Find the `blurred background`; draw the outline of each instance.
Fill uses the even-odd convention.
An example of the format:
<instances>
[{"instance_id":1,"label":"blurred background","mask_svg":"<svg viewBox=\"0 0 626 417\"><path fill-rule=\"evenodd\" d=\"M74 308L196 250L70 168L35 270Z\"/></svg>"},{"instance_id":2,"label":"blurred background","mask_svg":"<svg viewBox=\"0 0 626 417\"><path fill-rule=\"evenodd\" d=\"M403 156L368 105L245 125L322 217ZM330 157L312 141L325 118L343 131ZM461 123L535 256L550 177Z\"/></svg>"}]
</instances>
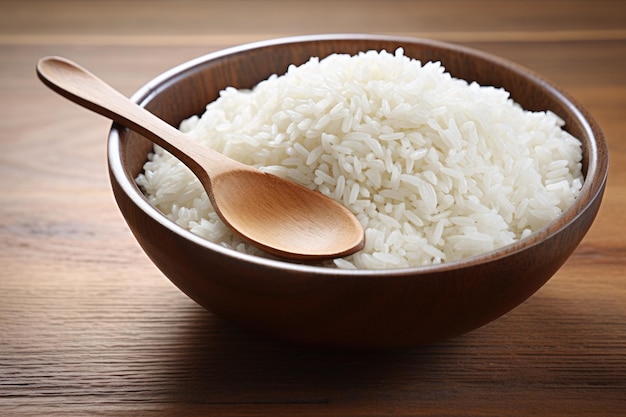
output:
<instances>
[{"instance_id":1,"label":"blurred background","mask_svg":"<svg viewBox=\"0 0 626 417\"><path fill-rule=\"evenodd\" d=\"M594 43L610 44L609 53L624 55L623 41L626 36L626 2L618 0L481 0L235 0L144 0L0 0L0 46L2 51L1 82L11 76L7 71L31 72L37 57L53 54L65 55L95 69L101 69L103 77L115 77L118 88L129 94L151 78L174 65L221 48L278 37L326 33L365 33L423 37L464 44L505 57L534 69L566 88L580 75L555 70L566 58L571 67L584 67L586 62L605 58L593 55L607 53L594 47ZM597 66L591 74L582 74L593 83L602 78L608 70ZM581 53L568 54L567 48L580 48ZM1 101L2 108L15 108L11 104Z\"/></svg>"},{"instance_id":2,"label":"blurred background","mask_svg":"<svg viewBox=\"0 0 626 417\"><path fill-rule=\"evenodd\" d=\"M142 82L177 63L220 48L278 37L325 33L375 33L430 38L470 45L530 65L549 76L553 67L550 60L559 59L558 51L574 42L607 42L624 41L626 15L624 2L617 0L529 0L525 1L505 0L318 0L314 1L296 0L182 0L178 1L156 0L0 0L0 43L3 51L2 70L6 71L8 62L23 59L32 67L33 59L43 54L63 54L104 67L98 60L116 60L113 69L127 73L126 80L135 88ZM535 63L533 57L539 43L555 54L543 54L541 62ZM88 52L97 47L102 52L92 58ZM595 57L581 54L574 59L589 60ZM568 83L567 74L558 74L561 82ZM159 55L158 61L142 59Z\"/></svg>"}]
</instances>

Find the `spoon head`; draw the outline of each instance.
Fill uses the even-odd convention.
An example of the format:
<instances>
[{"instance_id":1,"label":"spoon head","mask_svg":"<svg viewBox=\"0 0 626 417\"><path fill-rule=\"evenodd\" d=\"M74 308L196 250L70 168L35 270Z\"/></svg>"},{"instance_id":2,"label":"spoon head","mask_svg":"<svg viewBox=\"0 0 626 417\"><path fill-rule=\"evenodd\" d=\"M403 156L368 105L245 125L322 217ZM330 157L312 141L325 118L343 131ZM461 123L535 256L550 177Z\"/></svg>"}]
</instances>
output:
<instances>
[{"instance_id":1,"label":"spoon head","mask_svg":"<svg viewBox=\"0 0 626 417\"><path fill-rule=\"evenodd\" d=\"M363 248L364 244L364 234L363 227L352 213L342 205L318 192L314 192L305 187L269 174L254 170L235 170L225 172L211 179L209 195L216 210L222 219L226 223L242 237L256 246L276 256L284 258L306 261L312 261L337 258L349 255Z\"/></svg>"}]
</instances>

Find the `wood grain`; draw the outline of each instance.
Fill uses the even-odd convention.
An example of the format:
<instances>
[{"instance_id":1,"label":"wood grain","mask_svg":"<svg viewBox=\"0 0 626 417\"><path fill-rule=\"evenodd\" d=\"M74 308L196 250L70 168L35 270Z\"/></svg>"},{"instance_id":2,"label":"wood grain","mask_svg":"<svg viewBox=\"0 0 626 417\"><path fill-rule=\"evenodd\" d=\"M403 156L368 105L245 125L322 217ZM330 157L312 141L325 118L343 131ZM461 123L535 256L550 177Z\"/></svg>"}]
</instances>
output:
<instances>
[{"instance_id":1,"label":"wood grain","mask_svg":"<svg viewBox=\"0 0 626 417\"><path fill-rule=\"evenodd\" d=\"M92 2L54 1L0 1L0 260L0 414L9 416L44 415L299 415L615 416L626 415L626 214L626 117L626 36L624 1L583 1L543 1L540 8L527 1L487 2L386 2L384 7L368 2L333 2L335 15L324 2L301 3L307 19L281 21L278 10L304 14L284 2L159 2L145 10L139 1L112 2L110 7L91 9ZM370 353L339 352L304 349L264 339L224 323L192 302L164 278L138 248L113 201L106 173L105 138L109 122L57 98L36 80L33 67L40 56L56 54L75 58L98 72L127 95L161 72L188 59L240 42L284 35L337 30L416 34L425 33L494 53L534 69L565 88L594 115L608 138L611 163L608 187L597 221L572 257L554 278L528 301L499 320L468 335L442 343L411 350ZM245 18L241 10L253 10L260 19ZM350 13L359 13L361 20L345 20ZM111 18L116 11L125 15L118 20Z\"/></svg>"}]
</instances>

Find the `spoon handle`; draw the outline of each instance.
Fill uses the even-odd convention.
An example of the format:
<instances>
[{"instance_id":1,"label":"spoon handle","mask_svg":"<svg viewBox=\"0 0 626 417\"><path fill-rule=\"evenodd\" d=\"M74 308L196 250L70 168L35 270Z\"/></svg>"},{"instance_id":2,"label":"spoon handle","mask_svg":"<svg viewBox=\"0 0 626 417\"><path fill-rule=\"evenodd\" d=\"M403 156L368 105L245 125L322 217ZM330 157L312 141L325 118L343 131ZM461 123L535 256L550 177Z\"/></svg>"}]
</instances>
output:
<instances>
[{"instance_id":1,"label":"spoon handle","mask_svg":"<svg viewBox=\"0 0 626 417\"><path fill-rule=\"evenodd\" d=\"M197 175L207 175L212 176L233 168L248 169L246 165L234 161L207 147L202 146L189 138L177 129L135 103L105 82L84 68L69 60L59 57L46 57L39 61L37 67L37 75L45 85L64 97L86 108L104 116L140 134L168 151L190 168Z\"/></svg>"}]
</instances>

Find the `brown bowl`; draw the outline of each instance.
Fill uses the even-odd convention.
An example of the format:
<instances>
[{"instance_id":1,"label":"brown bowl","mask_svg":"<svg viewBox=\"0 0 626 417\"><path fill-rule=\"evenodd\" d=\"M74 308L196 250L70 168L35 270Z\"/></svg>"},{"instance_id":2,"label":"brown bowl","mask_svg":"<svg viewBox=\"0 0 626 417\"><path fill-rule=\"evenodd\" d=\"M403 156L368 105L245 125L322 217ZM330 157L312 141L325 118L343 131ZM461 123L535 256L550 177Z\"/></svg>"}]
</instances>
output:
<instances>
[{"instance_id":1,"label":"brown bowl","mask_svg":"<svg viewBox=\"0 0 626 417\"><path fill-rule=\"evenodd\" d=\"M133 96L133 100L175 126L191 115L200 114L225 86L249 88L271 75L284 73L290 64L302 64L312 56L324 57L332 53L354 53L371 49L392 51L402 46L407 56L426 61L440 61L454 77L507 89L515 100L528 110L551 110L565 120L567 130L583 142L585 182L580 195L571 208L543 229L516 243L482 255L441 265L379 271L363 270L351 271L296 264L243 254L204 240L170 221L149 203L134 182L153 144L137 134L114 124L109 134L108 155L112 187L119 206L131 230L146 253L163 273L188 296L220 317L278 339L317 346L357 348L383 348L408 347L453 337L475 329L503 315L530 297L563 265L590 227L598 211L605 186L608 168L607 146L601 130L585 109L552 84L527 69L493 56L463 47L429 40L361 35L334 35L282 39L241 46L209 54L176 67L148 83Z\"/></svg>"}]
</instances>

